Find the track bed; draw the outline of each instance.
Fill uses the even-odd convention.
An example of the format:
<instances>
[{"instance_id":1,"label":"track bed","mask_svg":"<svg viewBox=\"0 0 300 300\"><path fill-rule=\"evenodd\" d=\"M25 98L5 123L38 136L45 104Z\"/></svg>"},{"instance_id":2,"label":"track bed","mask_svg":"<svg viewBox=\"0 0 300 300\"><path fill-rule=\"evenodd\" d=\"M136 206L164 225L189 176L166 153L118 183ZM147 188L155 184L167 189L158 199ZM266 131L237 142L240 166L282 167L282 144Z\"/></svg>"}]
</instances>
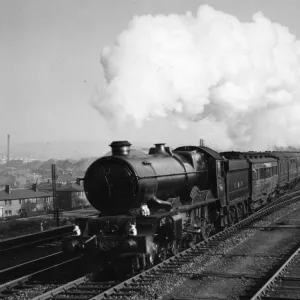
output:
<instances>
[{"instance_id":1,"label":"track bed","mask_svg":"<svg viewBox=\"0 0 300 300\"><path fill-rule=\"evenodd\" d=\"M223 258L230 259L223 254L232 254L229 252L234 250L237 255L237 247L250 238L254 236L256 232L266 233L260 228L269 225L285 215L300 207L298 192L296 193L291 193L287 202L274 203L269 207L253 215L230 228L213 236L207 241L202 242L190 249L184 251L178 255L130 279L120 283L114 282L110 283L105 287L105 283L101 282L93 282L86 276L50 291L40 297L34 298L37 299L101 299L161 299L164 297L175 297L176 287L180 287L179 290L183 295L188 282L198 283L203 280L203 275L200 280L195 273L199 273L207 267L211 266L219 260ZM237 291L241 293L245 287L247 280L251 279L255 282L261 280L261 276L243 274L242 282L245 284ZM241 274L237 273L224 278L232 280L240 280ZM221 274L212 276L210 274L205 278L214 278L218 281L222 278ZM241 257L230 255L234 258L241 259ZM192 297L186 291L185 295ZM288 228L291 232L296 229ZM224 294L222 299L228 298ZM179 294L180 299L185 299ZM294 236L290 233L289 238ZM233 283L234 288L237 283ZM254 229L253 226L259 226ZM262 216L265 220L261 220ZM263 217L267 215L270 217ZM278 228L276 230L282 230Z\"/></svg>"},{"instance_id":2,"label":"track bed","mask_svg":"<svg viewBox=\"0 0 300 300\"><path fill-rule=\"evenodd\" d=\"M174 276L174 282L177 282L177 286L171 289L169 293L162 299L201 299L205 297L210 297L214 299L250 299L269 278L280 265L287 259L294 249L299 247L300 243L300 226L296 224L294 225L281 225L288 223L291 217L300 221L300 203L294 205L297 210L287 215L282 219L275 219L274 223L268 224L271 218L269 217L255 223L249 229L245 229L235 237L236 245L232 242L232 248L217 247L210 252L205 259L195 260L191 265L185 266L183 270ZM182 278L186 275L186 279Z\"/></svg>"}]
</instances>

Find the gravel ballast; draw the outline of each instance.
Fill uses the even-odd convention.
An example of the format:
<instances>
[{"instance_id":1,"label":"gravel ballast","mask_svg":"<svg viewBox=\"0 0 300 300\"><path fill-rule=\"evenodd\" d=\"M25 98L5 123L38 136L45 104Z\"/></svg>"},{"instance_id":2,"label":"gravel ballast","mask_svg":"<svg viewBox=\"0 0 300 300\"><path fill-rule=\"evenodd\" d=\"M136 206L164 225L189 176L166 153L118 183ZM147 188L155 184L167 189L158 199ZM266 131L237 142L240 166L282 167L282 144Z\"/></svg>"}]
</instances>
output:
<instances>
[{"instance_id":1,"label":"gravel ballast","mask_svg":"<svg viewBox=\"0 0 300 300\"><path fill-rule=\"evenodd\" d=\"M252 223L250 227L259 227L244 229L224 241L223 241L203 255L196 257L189 263L182 266L178 271L189 273L212 272L240 273L255 277L253 278L235 278L205 277L201 279L192 280L181 275L171 274L167 274L161 277L150 287L145 287L144 293L131 297L131 299L151 300L156 293L157 299L172 299L172 295L180 296L201 297L215 297L227 299L236 299L247 289L257 282L256 276L262 276L278 262L279 256L294 243L300 243L300 238L299 229L274 229L270 231L262 231L260 227L265 227L285 218L294 211L293 217L297 216L296 209L298 212L298 218L300 218L300 201L289 205L274 212L258 221ZM225 257L221 254L233 255L231 254L250 254L253 256L239 256ZM219 255L211 255L214 253Z\"/></svg>"}]
</instances>

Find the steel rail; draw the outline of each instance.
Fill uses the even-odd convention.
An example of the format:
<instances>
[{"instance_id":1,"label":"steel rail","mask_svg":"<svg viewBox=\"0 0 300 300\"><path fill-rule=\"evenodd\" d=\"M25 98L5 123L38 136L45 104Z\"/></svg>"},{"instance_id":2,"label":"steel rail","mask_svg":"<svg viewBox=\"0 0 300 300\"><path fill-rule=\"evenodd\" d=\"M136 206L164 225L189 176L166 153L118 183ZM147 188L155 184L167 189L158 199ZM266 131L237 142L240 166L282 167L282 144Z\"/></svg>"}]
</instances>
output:
<instances>
[{"instance_id":1,"label":"steel rail","mask_svg":"<svg viewBox=\"0 0 300 300\"><path fill-rule=\"evenodd\" d=\"M45 231L43 232L35 233L18 237L1 241L0 242L0 254L6 252L17 249L36 245L43 243L49 242L69 235L72 233L73 227L74 226L64 226L59 228Z\"/></svg>"},{"instance_id":2,"label":"steel rail","mask_svg":"<svg viewBox=\"0 0 300 300\"><path fill-rule=\"evenodd\" d=\"M274 290L274 286L278 280L282 277L289 267L292 265L295 258L300 258L300 246L282 265L278 270L258 291L251 299L252 300L256 300L263 299L261 298L267 296L266 294L272 289L273 292ZM298 277L298 280L300 284L300 277ZM300 289L299 291L299 297L300 295ZM272 298L273 297L269 298L272 299Z\"/></svg>"},{"instance_id":3,"label":"steel rail","mask_svg":"<svg viewBox=\"0 0 300 300\"><path fill-rule=\"evenodd\" d=\"M48 272L58 267L60 267L66 264L72 263L73 262L79 259L81 257L75 257L61 263L53 265L49 267L21 277L5 283L1 284L0 285L0 299L3 295L2 293L6 291L11 291L14 287L21 286L32 280L39 275L44 274L42 273Z\"/></svg>"},{"instance_id":4,"label":"steel rail","mask_svg":"<svg viewBox=\"0 0 300 300\"><path fill-rule=\"evenodd\" d=\"M50 267L52 263L57 263L57 260L66 260L66 254L62 251L59 252L56 252L56 253L45 256L23 263L1 270L0 271L0 275L1 281L8 280L6 279L10 280L13 278L17 276L24 275L29 272L31 273L34 271L38 271L35 269L39 269L42 268L42 269Z\"/></svg>"},{"instance_id":5,"label":"steel rail","mask_svg":"<svg viewBox=\"0 0 300 300\"><path fill-rule=\"evenodd\" d=\"M97 300L108 299L108 297L122 297L132 296L130 292L131 291L135 293L142 290L139 286L158 280L160 276L163 276L171 270L176 270L186 263L187 263L197 256L206 253L214 244L226 239L236 232L242 229L248 224L256 220L269 213L287 205L299 199L300 191L294 191L280 197L280 202L276 200L276 201L258 211L246 218L226 229L197 244L190 248L184 250L178 254L169 258L162 262L141 273L109 288L102 292L90 298L84 298L91 300ZM68 295L59 296L59 294L68 293L68 290L72 288L80 290L78 284L83 282L87 283L89 276L85 276L67 284L59 287L40 296L39 295L31 300L61 299L68 298ZM80 297L72 296L72 299L80 299ZM95 286L98 284L95 281Z\"/></svg>"}]
</instances>

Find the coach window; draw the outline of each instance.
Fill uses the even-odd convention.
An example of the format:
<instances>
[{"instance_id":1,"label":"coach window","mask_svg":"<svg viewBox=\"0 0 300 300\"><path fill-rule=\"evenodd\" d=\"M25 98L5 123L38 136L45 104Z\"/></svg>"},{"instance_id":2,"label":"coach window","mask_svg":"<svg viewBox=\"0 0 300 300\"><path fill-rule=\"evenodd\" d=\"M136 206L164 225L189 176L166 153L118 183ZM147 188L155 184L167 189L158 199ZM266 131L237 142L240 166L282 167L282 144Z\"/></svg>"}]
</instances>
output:
<instances>
[{"instance_id":1,"label":"coach window","mask_svg":"<svg viewBox=\"0 0 300 300\"><path fill-rule=\"evenodd\" d=\"M264 170L262 167L260 170L259 168L260 177L259 175L260 179L261 179L265 178L264 174L265 176L264 171Z\"/></svg>"}]
</instances>

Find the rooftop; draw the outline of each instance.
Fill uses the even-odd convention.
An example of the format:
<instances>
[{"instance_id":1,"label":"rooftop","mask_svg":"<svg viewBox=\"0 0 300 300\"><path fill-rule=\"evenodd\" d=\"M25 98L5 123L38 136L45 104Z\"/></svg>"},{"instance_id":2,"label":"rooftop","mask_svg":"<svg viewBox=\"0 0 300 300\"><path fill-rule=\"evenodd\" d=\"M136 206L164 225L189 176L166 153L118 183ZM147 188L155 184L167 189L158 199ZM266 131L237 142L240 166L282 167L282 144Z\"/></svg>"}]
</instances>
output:
<instances>
[{"instance_id":1,"label":"rooftop","mask_svg":"<svg viewBox=\"0 0 300 300\"><path fill-rule=\"evenodd\" d=\"M56 188L57 192L80 192L84 191L83 187L80 185L76 183L72 183L59 187Z\"/></svg>"},{"instance_id":2,"label":"rooftop","mask_svg":"<svg viewBox=\"0 0 300 300\"><path fill-rule=\"evenodd\" d=\"M31 198L46 197L50 197L52 194L48 192L40 191L35 191L32 189L11 189L11 193L10 194L8 193L4 190L0 191L0 200L7 200L22 199Z\"/></svg>"},{"instance_id":3,"label":"rooftop","mask_svg":"<svg viewBox=\"0 0 300 300\"><path fill-rule=\"evenodd\" d=\"M57 182L75 182L76 180L76 178L69 174L61 174L63 175L59 175L57 179Z\"/></svg>"}]
</instances>

